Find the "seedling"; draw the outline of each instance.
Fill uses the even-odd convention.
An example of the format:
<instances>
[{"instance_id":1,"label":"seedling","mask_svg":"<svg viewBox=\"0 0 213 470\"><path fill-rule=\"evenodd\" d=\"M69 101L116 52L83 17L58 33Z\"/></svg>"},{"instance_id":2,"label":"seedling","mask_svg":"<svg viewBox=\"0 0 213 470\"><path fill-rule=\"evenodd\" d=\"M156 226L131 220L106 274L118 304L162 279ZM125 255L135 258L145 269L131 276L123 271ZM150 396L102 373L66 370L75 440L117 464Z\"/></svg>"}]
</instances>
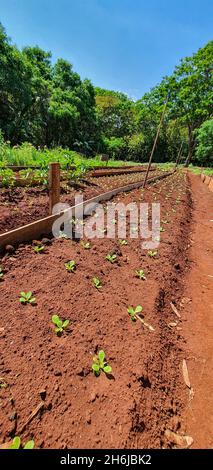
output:
<instances>
[{"instance_id":1,"label":"seedling","mask_svg":"<svg viewBox=\"0 0 213 470\"><path fill-rule=\"evenodd\" d=\"M76 262L73 260L69 260L71 261L66 262L64 265L67 271L70 272L74 272L76 268Z\"/></svg>"},{"instance_id":2,"label":"seedling","mask_svg":"<svg viewBox=\"0 0 213 470\"><path fill-rule=\"evenodd\" d=\"M21 292L20 295L20 302L23 304L35 304L36 302L36 297L33 297L33 295L31 291L27 292Z\"/></svg>"},{"instance_id":3,"label":"seedling","mask_svg":"<svg viewBox=\"0 0 213 470\"><path fill-rule=\"evenodd\" d=\"M97 288L98 289L100 289L102 286L102 284L99 278L94 277L92 280L92 282L93 286Z\"/></svg>"},{"instance_id":4,"label":"seedling","mask_svg":"<svg viewBox=\"0 0 213 470\"><path fill-rule=\"evenodd\" d=\"M39 253L43 252L45 247L43 245L40 245L33 247L34 252L38 254Z\"/></svg>"},{"instance_id":5,"label":"seedling","mask_svg":"<svg viewBox=\"0 0 213 470\"><path fill-rule=\"evenodd\" d=\"M8 387L8 385L4 380L0 380L0 389L4 389Z\"/></svg>"},{"instance_id":6,"label":"seedling","mask_svg":"<svg viewBox=\"0 0 213 470\"><path fill-rule=\"evenodd\" d=\"M64 329L68 326L69 322L69 320L62 321L58 315L53 315L52 318L52 322L55 326L55 332L56 334L60 334L63 333Z\"/></svg>"},{"instance_id":7,"label":"seedling","mask_svg":"<svg viewBox=\"0 0 213 470\"><path fill-rule=\"evenodd\" d=\"M157 251L153 251L152 250L148 251L148 256L152 258L156 256L157 255Z\"/></svg>"},{"instance_id":8,"label":"seedling","mask_svg":"<svg viewBox=\"0 0 213 470\"><path fill-rule=\"evenodd\" d=\"M16 436L13 440L13 442L11 446L10 445L10 449L20 449L21 445L21 440L19 436ZM29 440L31 441L27 441L23 448L24 449L33 449L35 444L33 440Z\"/></svg>"},{"instance_id":9,"label":"seedling","mask_svg":"<svg viewBox=\"0 0 213 470\"><path fill-rule=\"evenodd\" d=\"M166 220L162 220L163 225L164 224L168 224L169 222L169 221L165 219Z\"/></svg>"},{"instance_id":10,"label":"seedling","mask_svg":"<svg viewBox=\"0 0 213 470\"><path fill-rule=\"evenodd\" d=\"M162 227L160 227L160 232L165 232L165 229Z\"/></svg>"},{"instance_id":11,"label":"seedling","mask_svg":"<svg viewBox=\"0 0 213 470\"><path fill-rule=\"evenodd\" d=\"M123 239L124 240L119 240L119 244L122 246L124 246L128 244L127 240Z\"/></svg>"},{"instance_id":12,"label":"seedling","mask_svg":"<svg viewBox=\"0 0 213 470\"><path fill-rule=\"evenodd\" d=\"M85 249L90 249L91 247L91 246L90 242L87 242L81 241L81 246Z\"/></svg>"},{"instance_id":13,"label":"seedling","mask_svg":"<svg viewBox=\"0 0 213 470\"><path fill-rule=\"evenodd\" d=\"M146 279L145 275L144 270L137 270L135 271L136 277L137 277L141 280L144 279L142 280L146 280Z\"/></svg>"},{"instance_id":14,"label":"seedling","mask_svg":"<svg viewBox=\"0 0 213 470\"><path fill-rule=\"evenodd\" d=\"M138 317L138 312L139 314L142 310L142 308L139 304L134 310L134 308L130 306L127 308L128 314L129 314L132 321L135 322Z\"/></svg>"},{"instance_id":15,"label":"seedling","mask_svg":"<svg viewBox=\"0 0 213 470\"><path fill-rule=\"evenodd\" d=\"M107 260L112 263L114 263L116 261L117 257L117 255L115 254L111 254L113 255L108 254L105 258Z\"/></svg>"},{"instance_id":16,"label":"seedling","mask_svg":"<svg viewBox=\"0 0 213 470\"><path fill-rule=\"evenodd\" d=\"M93 371L96 376L99 376L102 370L105 374L107 374L111 373L112 369L110 365L107 365L107 361L105 359L105 352L102 350L100 350L97 355L93 357L93 361L92 368Z\"/></svg>"}]
</instances>

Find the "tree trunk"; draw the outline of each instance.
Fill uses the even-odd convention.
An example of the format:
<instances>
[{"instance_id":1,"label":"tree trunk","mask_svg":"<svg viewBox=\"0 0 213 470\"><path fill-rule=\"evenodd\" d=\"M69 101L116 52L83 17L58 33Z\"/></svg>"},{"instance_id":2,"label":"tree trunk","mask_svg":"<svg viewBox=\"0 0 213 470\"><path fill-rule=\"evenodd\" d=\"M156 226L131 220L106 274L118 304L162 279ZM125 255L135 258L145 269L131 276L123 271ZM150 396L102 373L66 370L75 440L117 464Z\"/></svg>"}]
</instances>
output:
<instances>
[{"instance_id":1,"label":"tree trunk","mask_svg":"<svg viewBox=\"0 0 213 470\"><path fill-rule=\"evenodd\" d=\"M186 159L184 167L188 167L192 159L194 147L194 143L193 130L189 125L188 130L189 146L189 148L188 155Z\"/></svg>"}]
</instances>

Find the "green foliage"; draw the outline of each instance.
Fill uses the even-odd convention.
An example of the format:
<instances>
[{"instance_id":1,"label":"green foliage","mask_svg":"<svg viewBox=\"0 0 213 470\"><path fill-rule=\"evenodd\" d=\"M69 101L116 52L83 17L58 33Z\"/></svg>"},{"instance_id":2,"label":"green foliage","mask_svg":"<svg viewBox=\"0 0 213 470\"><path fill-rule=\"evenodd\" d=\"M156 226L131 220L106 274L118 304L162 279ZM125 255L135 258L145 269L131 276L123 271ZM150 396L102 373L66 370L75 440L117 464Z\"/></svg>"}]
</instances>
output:
<instances>
[{"instance_id":1,"label":"green foliage","mask_svg":"<svg viewBox=\"0 0 213 470\"><path fill-rule=\"evenodd\" d=\"M40 245L33 247L33 249L36 254L41 253L44 251L45 247L43 245Z\"/></svg>"},{"instance_id":2,"label":"green foliage","mask_svg":"<svg viewBox=\"0 0 213 470\"><path fill-rule=\"evenodd\" d=\"M197 142L196 155L196 160L198 164L208 166L213 165L213 119L212 119L205 121L200 127L195 134Z\"/></svg>"},{"instance_id":3,"label":"green foliage","mask_svg":"<svg viewBox=\"0 0 213 470\"><path fill-rule=\"evenodd\" d=\"M122 137L114 137L114 136L109 138L105 137L103 141L104 143L106 153L110 155L110 157L117 159L121 158L125 147L125 143Z\"/></svg>"},{"instance_id":4,"label":"green foliage","mask_svg":"<svg viewBox=\"0 0 213 470\"><path fill-rule=\"evenodd\" d=\"M36 297L33 297L33 295L31 291L27 292L21 292L20 295L20 302L23 304L32 304L32 305L36 303Z\"/></svg>"},{"instance_id":5,"label":"green foliage","mask_svg":"<svg viewBox=\"0 0 213 470\"><path fill-rule=\"evenodd\" d=\"M130 305L127 309L128 314L129 314L132 321L135 322L137 319L138 314L142 312L142 307L139 305L135 307L135 309L131 306Z\"/></svg>"},{"instance_id":6,"label":"green foliage","mask_svg":"<svg viewBox=\"0 0 213 470\"><path fill-rule=\"evenodd\" d=\"M12 445L11 444L10 449L20 449L21 447L21 440L19 436L15 436L17 437L14 437ZM34 441L32 440L28 441L27 441L23 448L24 449L33 449L35 445Z\"/></svg>"},{"instance_id":7,"label":"green foliage","mask_svg":"<svg viewBox=\"0 0 213 470\"><path fill-rule=\"evenodd\" d=\"M0 165L9 164L38 166L45 172L29 174L41 184L47 184L47 167L50 161L60 161L62 169L68 168L73 164L77 166L71 177L77 179L83 175L85 170L92 165L98 166L103 165L100 158L88 159L89 155L107 153L111 158L109 165L119 165L111 159L117 159L145 162L151 151L166 97L170 93L165 118L161 128L154 156L154 161L175 161L182 142L182 159L187 157L187 164L195 158L197 164L211 165L212 151L210 139L212 134L211 123L202 129L202 124L212 118L213 79L211 67L213 56L213 40L209 42L190 57L183 58L169 77L165 77L160 84L152 89L136 102L123 93L94 87L88 79L83 80L74 70L71 63L61 58L52 64L51 53L38 47L25 47L21 52L11 42L0 24ZM3 185L7 187L14 184L14 175L3 173ZM28 172L19 174L22 179L27 179Z\"/></svg>"},{"instance_id":8,"label":"green foliage","mask_svg":"<svg viewBox=\"0 0 213 470\"><path fill-rule=\"evenodd\" d=\"M106 254L108 255L104 258L107 260L111 263L112 263L112 264L116 262L117 258L117 255L115 254Z\"/></svg>"},{"instance_id":9,"label":"green foliage","mask_svg":"<svg viewBox=\"0 0 213 470\"><path fill-rule=\"evenodd\" d=\"M6 169L2 168L2 170L0 167L0 182L3 187L9 187L14 186L16 177L15 179L14 172L10 169Z\"/></svg>"},{"instance_id":10,"label":"green foliage","mask_svg":"<svg viewBox=\"0 0 213 470\"><path fill-rule=\"evenodd\" d=\"M102 284L99 278L95 277L92 279L92 283L95 288L100 289L102 286Z\"/></svg>"},{"instance_id":11,"label":"green foliage","mask_svg":"<svg viewBox=\"0 0 213 470\"><path fill-rule=\"evenodd\" d=\"M137 277L141 280L146 280L146 279L145 275L144 270L140 269L141 270L136 270L135 273L136 277Z\"/></svg>"},{"instance_id":12,"label":"green foliage","mask_svg":"<svg viewBox=\"0 0 213 470\"><path fill-rule=\"evenodd\" d=\"M58 315L53 315L52 318L52 322L55 326L55 333L58 335L60 335L69 324L69 320L62 321Z\"/></svg>"},{"instance_id":13,"label":"green foliage","mask_svg":"<svg viewBox=\"0 0 213 470\"><path fill-rule=\"evenodd\" d=\"M69 260L71 261L66 262L64 265L67 271L70 272L74 272L76 268L76 262L73 260Z\"/></svg>"},{"instance_id":14,"label":"green foliage","mask_svg":"<svg viewBox=\"0 0 213 470\"><path fill-rule=\"evenodd\" d=\"M123 246L128 245L128 244L127 240L123 239L120 239L119 242L120 245Z\"/></svg>"},{"instance_id":15,"label":"green foliage","mask_svg":"<svg viewBox=\"0 0 213 470\"><path fill-rule=\"evenodd\" d=\"M100 350L97 355L93 357L93 361L92 368L93 371L96 376L99 376L102 370L105 374L108 374L112 372L112 369L110 365L108 365L106 360L105 359L105 352L102 350Z\"/></svg>"},{"instance_id":16,"label":"green foliage","mask_svg":"<svg viewBox=\"0 0 213 470\"><path fill-rule=\"evenodd\" d=\"M157 256L157 251L155 251L149 250L147 254L148 254L149 257L153 258Z\"/></svg>"},{"instance_id":17,"label":"green foliage","mask_svg":"<svg viewBox=\"0 0 213 470\"><path fill-rule=\"evenodd\" d=\"M81 245L85 250L86 248L86 250L91 248L91 243L89 242L84 242L82 239L81 244Z\"/></svg>"}]
</instances>

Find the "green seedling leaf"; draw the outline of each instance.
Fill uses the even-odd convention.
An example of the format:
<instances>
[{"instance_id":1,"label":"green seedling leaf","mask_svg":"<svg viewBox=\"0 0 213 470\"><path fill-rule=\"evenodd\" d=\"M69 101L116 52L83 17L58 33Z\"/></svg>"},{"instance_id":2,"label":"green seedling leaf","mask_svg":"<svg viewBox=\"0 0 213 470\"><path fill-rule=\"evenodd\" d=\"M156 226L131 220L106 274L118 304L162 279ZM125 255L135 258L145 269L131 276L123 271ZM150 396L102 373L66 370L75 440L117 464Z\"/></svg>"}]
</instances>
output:
<instances>
[{"instance_id":1,"label":"green seedling leaf","mask_svg":"<svg viewBox=\"0 0 213 470\"><path fill-rule=\"evenodd\" d=\"M21 440L19 436L15 436L17 437L14 437L12 445L11 445L10 449L19 449L21 444Z\"/></svg>"},{"instance_id":2,"label":"green seedling leaf","mask_svg":"<svg viewBox=\"0 0 213 470\"><path fill-rule=\"evenodd\" d=\"M33 449L35 445L34 441L32 440L29 441L24 445L24 449Z\"/></svg>"},{"instance_id":3,"label":"green seedling leaf","mask_svg":"<svg viewBox=\"0 0 213 470\"><path fill-rule=\"evenodd\" d=\"M107 260L111 263L113 264L116 260L117 259L117 255L115 254L111 254L113 255L108 254L105 258Z\"/></svg>"},{"instance_id":4,"label":"green seedling leaf","mask_svg":"<svg viewBox=\"0 0 213 470\"><path fill-rule=\"evenodd\" d=\"M52 323L56 326L54 331L55 331L56 334L61 333L63 332L65 328L69 325L69 320L62 321L58 315L53 315L52 318Z\"/></svg>"},{"instance_id":5,"label":"green seedling leaf","mask_svg":"<svg viewBox=\"0 0 213 470\"><path fill-rule=\"evenodd\" d=\"M73 260L71 260L65 263L64 264L65 267L68 272L74 272L76 268L76 262Z\"/></svg>"},{"instance_id":6,"label":"green seedling leaf","mask_svg":"<svg viewBox=\"0 0 213 470\"><path fill-rule=\"evenodd\" d=\"M152 250L148 251L148 256L151 257L155 257L157 255L157 251L150 251Z\"/></svg>"},{"instance_id":7,"label":"green seedling leaf","mask_svg":"<svg viewBox=\"0 0 213 470\"><path fill-rule=\"evenodd\" d=\"M137 319L137 314L141 312L142 311L142 307L139 305L134 309L133 307L129 306L127 309L128 314L129 314L132 321L135 322Z\"/></svg>"},{"instance_id":8,"label":"green seedling leaf","mask_svg":"<svg viewBox=\"0 0 213 470\"><path fill-rule=\"evenodd\" d=\"M99 278L94 277L92 280L92 283L95 288L100 289L102 286L102 284Z\"/></svg>"},{"instance_id":9,"label":"green seedling leaf","mask_svg":"<svg viewBox=\"0 0 213 470\"><path fill-rule=\"evenodd\" d=\"M105 357L105 354L103 350L100 350L98 354L98 357L100 361L104 361Z\"/></svg>"},{"instance_id":10,"label":"green seedling leaf","mask_svg":"<svg viewBox=\"0 0 213 470\"><path fill-rule=\"evenodd\" d=\"M97 355L98 356L93 357L93 360L92 369L95 375L98 376L100 375L101 370L106 374L110 373L112 370L111 366L107 364L107 362L105 359L105 352L102 350L100 350Z\"/></svg>"},{"instance_id":11,"label":"green seedling leaf","mask_svg":"<svg viewBox=\"0 0 213 470\"><path fill-rule=\"evenodd\" d=\"M41 246L37 246L33 247L34 252L38 254L39 253L43 252L45 248L42 244Z\"/></svg>"},{"instance_id":12,"label":"green seedling leaf","mask_svg":"<svg viewBox=\"0 0 213 470\"><path fill-rule=\"evenodd\" d=\"M106 374L107 374L111 373L112 369L112 367L108 365L106 367L105 365L103 369Z\"/></svg>"},{"instance_id":13,"label":"green seedling leaf","mask_svg":"<svg viewBox=\"0 0 213 470\"><path fill-rule=\"evenodd\" d=\"M124 240L119 240L119 244L122 246L124 246L128 244L127 240L123 239Z\"/></svg>"},{"instance_id":14,"label":"green seedling leaf","mask_svg":"<svg viewBox=\"0 0 213 470\"><path fill-rule=\"evenodd\" d=\"M19 299L22 304L28 304L26 303L32 304L32 305L36 303L36 297L33 297L33 295L31 291L27 292L21 292L20 295L20 299Z\"/></svg>"},{"instance_id":15,"label":"green seedling leaf","mask_svg":"<svg viewBox=\"0 0 213 470\"><path fill-rule=\"evenodd\" d=\"M91 248L91 244L88 242L81 241L81 246L85 249L90 249Z\"/></svg>"},{"instance_id":16,"label":"green seedling leaf","mask_svg":"<svg viewBox=\"0 0 213 470\"><path fill-rule=\"evenodd\" d=\"M146 280L146 279L145 275L144 270L137 270L135 271L136 277L137 277L141 280Z\"/></svg>"}]
</instances>

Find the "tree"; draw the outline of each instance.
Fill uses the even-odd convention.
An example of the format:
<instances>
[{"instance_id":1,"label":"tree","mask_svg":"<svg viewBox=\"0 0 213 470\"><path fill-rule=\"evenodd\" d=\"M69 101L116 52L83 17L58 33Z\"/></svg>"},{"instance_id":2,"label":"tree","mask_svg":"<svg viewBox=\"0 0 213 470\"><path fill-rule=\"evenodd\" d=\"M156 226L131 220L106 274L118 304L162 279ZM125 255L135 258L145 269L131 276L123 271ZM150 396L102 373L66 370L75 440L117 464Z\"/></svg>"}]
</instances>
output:
<instances>
[{"instance_id":1,"label":"tree","mask_svg":"<svg viewBox=\"0 0 213 470\"><path fill-rule=\"evenodd\" d=\"M213 101L213 77L212 73L213 55L213 41L210 41L206 46L200 49L191 57L187 57L181 61L180 65L176 67L172 76L165 79L165 84L168 91L170 91L170 97L169 104L171 116L178 118L179 122L186 126L188 131L188 155L186 161L187 166L192 159L193 153L195 146L194 130L199 127L207 119L212 115L213 109L212 103Z\"/></svg>"},{"instance_id":2,"label":"tree","mask_svg":"<svg viewBox=\"0 0 213 470\"><path fill-rule=\"evenodd\" d=\"M202 165L213 166L213 119L204 122L198 130L196 131L195 136L197 141L196 156L197 161L199 165Z\"/></svg>"}]
</instances>

